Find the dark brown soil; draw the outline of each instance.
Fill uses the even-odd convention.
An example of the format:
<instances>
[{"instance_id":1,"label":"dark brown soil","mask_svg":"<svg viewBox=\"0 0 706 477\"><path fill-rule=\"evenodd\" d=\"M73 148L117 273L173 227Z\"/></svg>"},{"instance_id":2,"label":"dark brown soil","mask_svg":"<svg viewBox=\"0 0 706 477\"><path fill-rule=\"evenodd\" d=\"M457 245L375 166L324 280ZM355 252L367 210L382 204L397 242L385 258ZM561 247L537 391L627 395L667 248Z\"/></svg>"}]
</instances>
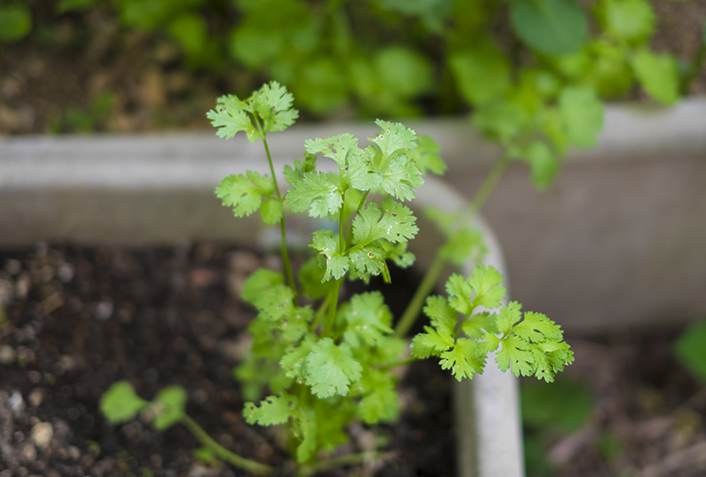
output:
<instances>
[{"instance_id":1,"label":"dark brown soil","mask_svg":"<svg viewBox=\"0 0 706 477\"><path fill-rule=\"evenodd\" d=\"M226 467L211 468L195 459L196 439L179 424L160 434L139 420L115 427L106 423L96 408L101 395L115 380L128 379L142 397L150 399L162 388L175 384L185 387L189 396L187 412L221 444L244 456L281 467L287 459L270 429L249 427L241 417L242 401L231 371L244 349L243 331L254 313L235 297L246 275L261 265L279 267L278 259L227 246L204 244L157 248L103 248L43 245L0 252L0 314L0 477L31 476L223 476L242 475L242 471ZM353 469L354 474L389 476L452 476L455 465L449 379L434 362L421 362L410 367L401 385L405 411L399 424L376 431L390 457L373 468ZM352 432L360 436L370 432L358 425ZM344 450L356 452L356 438Z\"/></svg>"},{"instance_id":2,"label":"dark brown soil","mask_svg":"<svg viewBox=\"0 0 706 477\"><path fill-rule=\"evenodd\" d=\"M647 477L701 477L706 475L706 387L696 382L674 358L673 345L679 334L676 330L660 330L647 334L626 333L618 336L599 336L592 339L568 339L575 352L576 362L566 370L565 376L587 384L593 397L593 407L582 427L570 433L552 432L545 434L547 469L536 469L527 476L580 477L626 476Z\"/></svg>"}]
</instances>

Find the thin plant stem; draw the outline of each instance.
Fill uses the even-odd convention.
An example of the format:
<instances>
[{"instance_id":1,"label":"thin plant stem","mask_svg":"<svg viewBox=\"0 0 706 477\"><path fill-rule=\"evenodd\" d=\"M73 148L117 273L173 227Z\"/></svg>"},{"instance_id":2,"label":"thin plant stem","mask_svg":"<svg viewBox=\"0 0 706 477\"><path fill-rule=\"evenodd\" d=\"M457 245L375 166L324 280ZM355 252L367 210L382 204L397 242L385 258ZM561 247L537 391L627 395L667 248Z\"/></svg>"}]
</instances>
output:
<instances>
[{"instance_id":1,"label":"thin plant stem","mask_svg":"<svg viewBox=\"0 0 706 477\"><path fill-rule=\"evenodd\" d=\"M321 337L329 337L332 333L337 310L340 290L343 278L337 280L335 285L330 294L330 301L327 315L326 320L323 331Z\"/></svg>"},{"instance_id":2,"label":"thin plant stem","mask_svg":"<svg viewBox=\"0 0 706 477\"><path fill-rule=\"evenodd\" d=\"M417 361L419 358L412 356L405 359L397 361L379 368L381 371L385 371Z\"/></svg>"},{"instance_id":3,"label":"thin plant stem","mask_svg":"<svg viewBox=\"0 0 706 477\"><path fill-rule=\"evenodd\" d=\"M365 192L358 205L354 215L352 216L355 218L364 204L370 192L369 190ZM346 248L349 248L352 243L353 237L353 227L351 226L348 233L346 243Z\"/></svg>"},{"instance_id":4,"label":"thin plant stem","mask_svg":"<svg viewBox=\"0 0 706 477\"><path fill-rule=\"evenodd\" d=\"M187 415L183 415L181 419L181 423L190 430L195 437L205 446L214 452L215 455L220 459L235 466L258 475L264 475L273 473L273 468L255 461L238 456L219 444L212 438L192 419Z\"/></svg>"},{"instance_id":5,"label":"thin plant stem","mask_svg":"<svg viewBox=\"0 0 706 477\"><path fill-rule=\"evenodd\" d=\"M504 155L495 165L489 174L485 179L476 193L470 204L470 213L474 216L480 212L489 197L507 168L510 162L510 158L508 155Z\"/></svg>"},{"instance_id":6,"label":"thin plant stem","mask_svg":"<svg viewBox=\"0 0 706 477\"><path fill-rule=\"evenodd\" d=\"M297 473L297 477L307 477L323 471L339 467L373 461L386 458L389 453L371 451L355 454L349 454L320 461L316 463L300 467Z\"/></svg>"},{"instance_id":7,"label":"thin plant stem","mask_svg":"<svg viewBox=\"0 0 706 477\"><path fill-rule=\"evenodd\" d=\"M683 77L681 85L681 93L685 95L689 94L692 85L701 72L706 62L706 43L702 42L693 58L687 74ZM703 26L706 30L706 25Z\"/></svg>"},{"instance_id":8,"label":"thin plant stem","mask_svg":"<svg viewBox=\"0 0 706 477\"><path fill-rule=\"evenodd\" d=\"M437 282L446 261L442 254L438 252L433 261L427 270L422 280L413 297L410 301L395 328L395 336L399 337L403 337L413 325L422 308L427 297Z\"/></svg>"},{"instance_id":9,"label":"thin plant stem","mask_svg":"<svg viewBox=\"0 0 706 477\"><path fill-rule=\"evenodd\" d=\"M446 260L441 252L443 247L440 247L437 251L434 259L431 265L427 270L421 282L412 299L409 303L395 329L395 336L399 337L403 337L413 325L420 313L426 299L439 279L443 270ZM468 216L464 217L463 222L468 221L476 215L482 208L499 181L508 166L510 158L505 154L495 165L483 182L472 200L468 210Z\"/></svg>"},{"instance_id":10,"label":"thin plant stem","mask_svg":"<svg viewBox=\"0 0 706 477\"><path fill-rule=\"evenodd\" d=\"M328 295L321 304L310 326L310 331L314 332L318 326L321 319L324 315L327 309L331 299L331 295Z\"/></svg>"},{"instance_id":11,"label":"thin plant stem","mask_svg":"<svg viewBox=\"0 0 706 477\"><path fill-rule=\"evenodd\" d=\"M285 268L288 283L291 289L296 293L296 288L291 263L288 252L286 233L285 219L283 213L280 223L281 245L281 253ZM277 198L282 203L282 198L275 171L271 155L266 137L266 133L262 128L262 127L258 118L257 125L260 130L262 138L271 173L274 181Z\"/></svg>"}]
</instances>

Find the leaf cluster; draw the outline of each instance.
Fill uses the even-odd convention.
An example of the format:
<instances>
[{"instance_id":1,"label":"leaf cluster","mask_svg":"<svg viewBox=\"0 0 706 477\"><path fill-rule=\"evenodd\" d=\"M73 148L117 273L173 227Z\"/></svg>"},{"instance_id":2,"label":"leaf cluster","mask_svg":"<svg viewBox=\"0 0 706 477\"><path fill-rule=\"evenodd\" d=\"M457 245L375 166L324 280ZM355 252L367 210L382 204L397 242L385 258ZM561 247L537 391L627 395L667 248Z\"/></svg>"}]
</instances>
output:
<instances>
[{"instance_id":1,"label":"leaf cluster","mask_svg":"<svg viewBox=\"0 0 706 477\"><path fill-rule=\"evenodd\" d=\"M492 267L477 266L469 279L454 273L445 284L448 297L434 296L428 299L424 311L432 323L412 340L412 355L421 359L435 356L440 358L440 364L443 369L450 369L455 379L471 378L476 374L482 373L489 353L495 353L495 362L502 371L510 370L515 376L534 376L547 382L553 382L555 374L573 362L573 354L563 339L562 329L544 315L532 312L521 313L521 305L515 301L501 306L506 291L502 284L502 276Z\"/></svg>"}]
</instances>

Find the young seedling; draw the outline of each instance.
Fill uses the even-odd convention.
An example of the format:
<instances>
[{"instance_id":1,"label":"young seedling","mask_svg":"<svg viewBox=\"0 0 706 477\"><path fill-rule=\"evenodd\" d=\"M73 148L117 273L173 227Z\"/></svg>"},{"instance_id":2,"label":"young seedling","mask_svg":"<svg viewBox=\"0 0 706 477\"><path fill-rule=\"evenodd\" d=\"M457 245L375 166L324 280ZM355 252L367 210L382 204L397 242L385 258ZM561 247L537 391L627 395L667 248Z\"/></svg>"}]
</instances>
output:
<instances>
[{"instance_id":1,"label":"young seedling","mask_svg":"<svg viewBox=\"0 0 706 477\"><path fill-rule=\"evenodd\" d=\"M320 461L320 456L348 441L347 428L355 420L371 425L396 421L401 411L395 368L411 361L433 357L459 381L483 372L490 352L500 369L549 381L574 359L558 325L540 313L524 312L516 301L503 305L506 292L501 274L491 266L477 265L469 277L453 273L444 286L448 296L428 296L445 263L481 259L484 249L479 232L458 225L461 214L429 213L447 237L419 291L396 326L380 291L354 294L347 303L338 302L344 280L367 280L379 275L389 283L388 261L407 268L415 261L406 244L419 232L415 216L405 203L413 199L426 171L443 172L436 145L401 124L377 120L380 131L364 148L350 133L305 141L303 158L286 167L283 174L290 187L286 193L280 188L267 141L267 133L287 129L299 115L287 90L275 82L264 86L245 100L225 95L208 114L220 137L230 138L242 130L251 143L262 139L271 175L253 172L225 177L215 192L238 218L259 211L264 223L279 224L284 273L260 268L247 279L241 297L259 312L248 328L253 340L250 351L235 372L246 400L243 413L247 422L264 426L283 425L288 450L300 466L299 475L308 475L332 466L362 462L375 457L371 452ZM165 389L150 403L139 398L126 382L118 382L103 397L100 408L111 423L124 422L142 413L158 431L182 422L219 458L243 469L263 474L274 470L269 467L235 455L213 441L184 411L186 393L178 386ZM299 269L296 280L287 249L285 211L333 219L335 228L315 231L309 244L314 256ZM422 308L431 322L409 342L405 335ZM332 160L335 172L325 172L317 167L320 160ZM497 180L497 170L481 190L482 198ZM474 201L473 214L484 198Z\"/></svg>"}]
</instances>

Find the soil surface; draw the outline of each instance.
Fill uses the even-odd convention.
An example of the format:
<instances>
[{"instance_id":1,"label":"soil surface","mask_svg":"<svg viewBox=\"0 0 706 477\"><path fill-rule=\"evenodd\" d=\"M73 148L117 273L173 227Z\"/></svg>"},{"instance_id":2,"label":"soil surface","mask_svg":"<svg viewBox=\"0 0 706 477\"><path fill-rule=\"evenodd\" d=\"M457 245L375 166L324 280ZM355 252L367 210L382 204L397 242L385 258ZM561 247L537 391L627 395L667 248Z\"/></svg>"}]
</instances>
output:
<instances>
[{"instance_id":1,"label":"soil surface","mask_svg":"<svg viewBox=\"0 0 706 477\"><path fill-rule=\"evenodd\" d=\"M107 131L122 132L138 132L180 128L209 128L204 112L213 108L217 97L225 93L249 91L261 84L265 78L232 64L219 71L201 71L189 69L181 51L163 32L150 33L127 30L114 12L99 8L61 15L56 13L57 1L41 1L32 3L34 27L31 35L19 42L0 46L0 135L13 134ZM653 45L656 50L671 52L684 61L692 58L700 43L701 31L706 20L706 3L702 0L683 1L651 0L658 15L658 25ZM691 94L706 95L706 70L694 82ZM227 30L238 19L218 19ZM438 106L423 105L427 114L438 113ZM351 116L351 111L335 112L337 118ZM589 9L595 1L581 1ZM636 89L632 97L640 96ZM315 119L304 115L303 120Z\"/></svg>"},{"instance_id":2,"label":"soil surface","mask_svg":"<svg viewBox=\"0 0 706 477\"><path fill-rule=\"evenodd\" d=\"M261 265L279 269L279 259L223 245L203 244L156 248L118 248L38 245L31 248L0 250L0 408L0 477L48 476L185 476L194 477L243 475L242 471L223 466L210 466L193 457L199 442L180 424L160 434L139 419L116 427L105 422L97 408L101 394L115 381L127 378L141 396L149 400L162 388L176 383L188 391L187 413L221 444L238 454L279 467L288 459L270 429L252 427L243 422L241 397L231 372L247 345L242 333L255 312L236 298L246 276ZM377 438L388 457L365 467L349 469L352 475L405 476L452 476L455 472L454 440L449 377L433 362L418 362L408 368L402 382L403 416L398 425L376 429ZM353 440L340 451L356 452L362 442L372 437L371 430L357 424L352 430ZM344 475L342 469L326 475Z\"/></svg>"},{"instance_id":3,"label":"soil surface","mask_svg":"<svg viewBox=\"0 0 706 477\"><path fill-rule=\"evenodd\" d=\"M706 473L706 387L696 382L674 358L673 345L679 334L679 330L659 330L649 334L624 334L616 336L599 336L592 339L567 339L575 353L575 363L568 368L562 377L586 386L591 396L588 413L582 425L572 432L561 432L554 429L543 429L541 434L544 465L528 465L528 477L603 477L607 476L644 477L703 477ZM538 438L536 429L527 429L526 438ZM562 406L572 406L564 399Z\"/></svg>"}]
</instances>

